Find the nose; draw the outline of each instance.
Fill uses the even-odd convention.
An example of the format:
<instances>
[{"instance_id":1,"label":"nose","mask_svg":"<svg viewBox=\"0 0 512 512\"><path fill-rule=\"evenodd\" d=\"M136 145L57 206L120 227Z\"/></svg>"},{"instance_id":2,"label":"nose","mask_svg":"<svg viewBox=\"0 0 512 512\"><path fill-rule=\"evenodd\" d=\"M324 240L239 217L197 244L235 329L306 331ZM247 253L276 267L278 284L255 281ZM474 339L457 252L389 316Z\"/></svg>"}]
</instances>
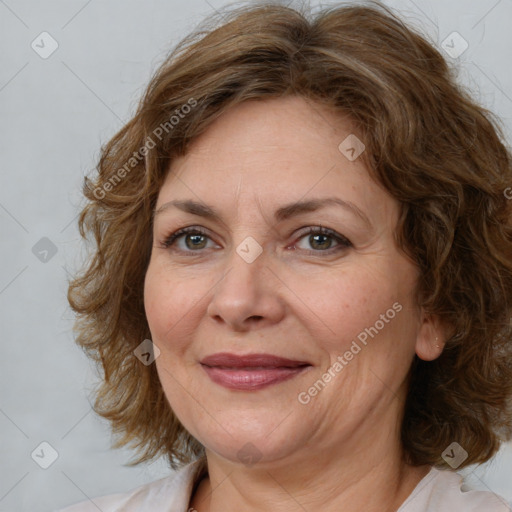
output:
<instances>
[{"instance_id":1,"label":"nose","mask_svg":"<svg viewBox=\"0 0 512 512\"><path fill-rule=\"evenodd\" d=\"M246 331L256 328L260 328L277 323L285 316L285 306L283 297L280 293L283 284L270 269L268 265L268 258L264 251L252 262L245 261L234 249L227 262L221 280L215 285L212 297L207 309L208 316L218 323L223 324L236 331Z\"/></svg>"}]
</instances>

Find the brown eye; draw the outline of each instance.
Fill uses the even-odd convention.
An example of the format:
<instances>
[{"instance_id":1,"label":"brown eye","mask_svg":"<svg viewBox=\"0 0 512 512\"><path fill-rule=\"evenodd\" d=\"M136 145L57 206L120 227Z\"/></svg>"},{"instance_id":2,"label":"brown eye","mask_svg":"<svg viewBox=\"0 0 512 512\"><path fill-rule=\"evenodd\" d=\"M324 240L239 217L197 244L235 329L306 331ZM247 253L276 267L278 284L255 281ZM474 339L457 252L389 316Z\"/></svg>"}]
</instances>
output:
<instances>
[{"instance_id":1,"label":"brown eye","mask_svg":"<svg viewBox=\"0 0 512 512\"><path fill-rule=\"evenodd\" d=\"M192 250L202 249L202 248L206 247L207 241L207 236L200 234L191 234L190 233L183 235L184 237L185 243L188 248Z\"/></svg>"},{"instance_id":2,"label":"brown eye","mask_svg":"<svg viewBox=\"0 0 512 512\"><path fill-rule=\"evenodd\" d=\"M216 245L210 238L207 233L197 227L186 227L175 232L168 236L163 243L163 247L168 248L173 251L186 253L199 252L204 249L211 248Z\"/></svg>"},{"instance_id":3,"label":"brown eye","mask_svg":"<svg viewBox=\"0 0 512 512\"><path fill-rule=\"evenodd\" d=\"M331 247L333 241L331 237L327 235L321 234L313 234L309 236L309 243L312 248L321 250L325 250Z\"/></svg>"},{"instance_id":4,"label":"brown eye","mask_svg":"<svg viewBox=\"0 0 512 512\"><path fill-rule=\"evenodd\" d=\"M298 243L296 244L298 248L314 253L329 252L345 249L352 246L351 242L343 236L329 229L321 227L317 227L315 228L309 228L308 231L301 236Z\"/></svg>"}]
</instances>

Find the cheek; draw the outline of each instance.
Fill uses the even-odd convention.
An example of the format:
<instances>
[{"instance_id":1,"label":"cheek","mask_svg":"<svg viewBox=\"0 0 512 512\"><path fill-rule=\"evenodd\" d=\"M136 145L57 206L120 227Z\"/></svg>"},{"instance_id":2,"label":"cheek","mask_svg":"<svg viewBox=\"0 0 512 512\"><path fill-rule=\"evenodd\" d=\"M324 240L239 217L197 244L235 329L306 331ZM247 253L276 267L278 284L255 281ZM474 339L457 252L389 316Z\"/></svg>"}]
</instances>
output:
<instances>
[{"instance_id":1,"label":"cheek","mask_svg":"<svg viewBox=\"0 0 512 512\"><path fill-rule=\"evenodd\" d=\"M413 347L417 329L417 321L413 306L412 288L414 275L408 272L406 267L402 265L400 273L392 261L387 264L379 258L378 264L354 266L345 271L330 275L329 279L323 279L324 285L319 280L309 279L296 294L307 298L307 304L311 306L314 315L308 314L311 319L308 327L311 337L316 340L318 347L324 354L326 365L332 364L339 355L345 355L347 351L358 352L356 365L367 364L375 366L385 365L390 351L396 355L400 352L404 358L408 358ZM347 354L351 360L353 354ZM359 352L357 346L362 347Z\"/></svg>"},{"instance_id":2,"label":"cheek","mask_svg":"<svg viewBox=\"0 0 512 512\"><path fill-rule=\"evenodd\" d=\"M172 339L178 346L184 330L190 330L190 325L194 320L194 314L201 305L200 299L204 296L204 287L198 279L189 279L185 280L170 276L172 273L156 264L150 264L146 275L144 287L144 301L147 320L153 337L153 341L165 348L169 345L166 340Z\"/></svg>"},{"instance_id":3,"label":"cheek","mask_svg":"<svg viewBox=\"0 0 512 512\"><path fill-rule=\"evenodd\" d=\"M305 297L314 314L316 327L311 324L310 329L319 329L326 335L323 340L329 340L327 349L340 349L346 341L350 340L366 328L372 325L397 301L401 300L400 293L395 283L385 277L386 273L377 273L366 267L352 269L345 271L316 280L309 279L296 294L300 297Z\"/></svg>"}]
</instances>

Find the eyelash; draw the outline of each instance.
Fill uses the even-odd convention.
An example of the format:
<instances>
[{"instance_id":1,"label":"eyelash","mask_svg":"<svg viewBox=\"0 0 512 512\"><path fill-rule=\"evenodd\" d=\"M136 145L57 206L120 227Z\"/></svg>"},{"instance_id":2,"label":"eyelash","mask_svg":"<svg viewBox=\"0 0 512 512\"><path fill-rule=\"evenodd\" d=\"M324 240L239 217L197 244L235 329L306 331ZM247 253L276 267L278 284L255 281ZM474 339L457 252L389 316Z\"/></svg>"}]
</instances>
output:
<instances>
[{"instance_id":1,"label":"eyelash","mask_svg":"<svg viewBox=\"0 0 512 512\"><path fill-rule=\"evenodd\" d=\"M339 244L334 247L324 250L310 250L302 249L302 251L311 254L317 255L320 253L327 254L331 254L340 250L349 248L353 246L351 242L345 237L336 233L335 231L320 226L315 227L310 227L304 232L300 234L298 240L311 235L324 235L332 238ZM169 249L181 237L188 234L197 235L201 235L210 238L208 234L203 228L196 226L191 226L182 228L166 237L162 243L162 248ZM203 252L203 250L199 249L197 251L191 250L182 251L181 249L175 249L176 251L189 254L193 256Z\"/></svg>"}]
</instances>

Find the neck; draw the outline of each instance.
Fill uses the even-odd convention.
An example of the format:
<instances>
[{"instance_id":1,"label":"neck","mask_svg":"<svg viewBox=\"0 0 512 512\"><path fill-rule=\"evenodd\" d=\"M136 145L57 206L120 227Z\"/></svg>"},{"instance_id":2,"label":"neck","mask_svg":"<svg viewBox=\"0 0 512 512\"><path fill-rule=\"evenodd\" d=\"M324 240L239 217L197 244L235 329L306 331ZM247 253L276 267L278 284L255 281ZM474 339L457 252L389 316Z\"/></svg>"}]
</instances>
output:
<instances>
[{"instance_id":1,"label":"neck","mask_svg":"<svg viewBox=\"0 0 512 512\"><path fill-rule=\"evenodd\" d=\"M225 459L207 450L208 474L200 483L190 505L192 510L199 512L219 512L227 510L243 510L247 512L275 511L280 512L307 510L321 510L325 512L357 512L363 510L367 512L396 512L418 483L431 470L429 466L412 467L403 461L398 438L395 432L391 433L381 432L368 438L369 433L361 429L351 440L350 446L338 447L329 446L323 451L315 451L314 456L297 453L292 457L266 464L257 464L251 467Z\"/></svg>"}]
</instances>

